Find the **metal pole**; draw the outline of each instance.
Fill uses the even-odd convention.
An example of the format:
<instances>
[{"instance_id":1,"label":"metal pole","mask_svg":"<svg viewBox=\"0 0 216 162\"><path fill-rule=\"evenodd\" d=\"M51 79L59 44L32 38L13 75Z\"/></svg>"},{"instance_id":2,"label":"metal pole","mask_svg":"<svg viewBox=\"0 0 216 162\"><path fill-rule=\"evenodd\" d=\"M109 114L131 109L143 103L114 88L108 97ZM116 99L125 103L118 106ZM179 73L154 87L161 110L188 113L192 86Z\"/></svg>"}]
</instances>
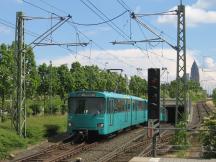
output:
<instances>
[{"instance_id":1,"label":"metal pole","mask_svg":"<svg viewBox=\"0 0 216 162\"><path fill-rule=\"evenodd\" d=\"M23 13L21 12L17 12L16 15L16 22L15 41L15 70L16 74L15 79L16 77L15 84L15 111L13 120L13 124L17 132L20 136L26 137L26 114L25 95L25 59L24 40L24 24Z\"/></svg>"},{"instance_id":2,"label":"metal pole","mask_svg":"<svg viewBox=\"0 0 216 162\"><path fill-rule=\"evenodd\" d=\"M49 102L50 114L54 113L53 112L52 101L52 61L50 61L50 69L49 80L50 78L49 87L49 100L50 104Z\"/></svg>"},{"instance_id":3,"label":"metal pole","mask_svg":"<svg viewBox=\"0 0 216 162\"><path fill-rule=\"evenodd\" d=\"M187 89L186 70L186 45L185 26L185 6L181 4L181 5L178 6L178 13L177 32L177 68L176 79L177 83L176 92L176 100L175 119L175 123L176 125L180 117L182 117L182 113L181 115L179 111L179 106L184 106L184 113L186 113L187 99ZM187 117L187 114L186 115Z\"/></svg>"},{"instance_id":4,"label":"metal pole","mask_svg":"<svg viewBox=\"0 0 216 162\"><path fill-rule=\"evenodd\" d=\"M156 147L157 141L157 135L155 135L157 134L153 135L152 142L152 153L153 157L156 157L157 155Z\"/></svg>"}]
</instances>

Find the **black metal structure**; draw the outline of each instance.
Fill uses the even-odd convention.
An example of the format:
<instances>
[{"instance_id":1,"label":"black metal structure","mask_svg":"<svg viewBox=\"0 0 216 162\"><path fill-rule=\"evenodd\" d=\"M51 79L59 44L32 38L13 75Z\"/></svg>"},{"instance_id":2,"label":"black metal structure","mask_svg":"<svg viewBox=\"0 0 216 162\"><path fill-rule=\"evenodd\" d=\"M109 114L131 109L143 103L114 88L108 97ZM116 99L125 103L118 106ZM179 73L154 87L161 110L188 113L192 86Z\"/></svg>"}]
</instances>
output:
<instances>
[{"instance_id":1,"label":"black metal structure","mask_svg":"<svg viewBox=\"0 0 216 162\"><path fill-rule=\"evenodd\" d=\"M151 119L158 119L159 121L160 109L160 69L158 68L151 68L149 69L148 70L148 118Z\"/></svg>"}]
</instances>

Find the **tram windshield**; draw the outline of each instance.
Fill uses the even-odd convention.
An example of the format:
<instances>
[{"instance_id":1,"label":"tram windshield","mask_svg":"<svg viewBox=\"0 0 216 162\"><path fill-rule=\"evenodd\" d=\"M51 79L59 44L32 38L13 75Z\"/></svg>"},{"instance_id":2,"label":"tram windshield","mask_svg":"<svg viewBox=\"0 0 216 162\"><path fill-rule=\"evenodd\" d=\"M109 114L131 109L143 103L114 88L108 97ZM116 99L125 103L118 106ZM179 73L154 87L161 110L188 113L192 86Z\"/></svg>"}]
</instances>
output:
<instances>
[{"instance_id":1,"label":"tram windshield","mask_svg":"<svg viewBox=\"0 0 216 162\"><path fill-rule=\"evenodd\" d=\"M69 111L70 113L79 114L100 114L105 112L105 99L103 98L89 97L85 98L81 97L74 97L69 99Z\"/></svg>"}]
</instances>

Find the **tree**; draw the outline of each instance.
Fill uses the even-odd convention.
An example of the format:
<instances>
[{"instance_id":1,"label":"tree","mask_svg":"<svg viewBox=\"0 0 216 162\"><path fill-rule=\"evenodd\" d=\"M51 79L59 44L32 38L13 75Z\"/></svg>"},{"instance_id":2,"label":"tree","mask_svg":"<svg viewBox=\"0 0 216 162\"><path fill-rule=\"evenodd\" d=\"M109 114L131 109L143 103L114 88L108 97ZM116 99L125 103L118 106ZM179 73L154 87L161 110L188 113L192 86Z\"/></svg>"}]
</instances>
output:
<instances>
[{"instance_id":1,"label":"tree","mask_svg":"<svg viewBox=\"0 0 216 162\"><path fill-rule=\"evenodd\" d=\"M138 96L146 96L147 94L147 82L146 80L141 78L141 77L134 75L136 76L132 76L129 84L129 88L132 94Z\"/></svg>"},{"instance_id":2,"label":"tree","mask_svg":"<svg viewBox=\"0 0 216 162\"><path fill-rule=\"evenodd\" d=\"M26 60L26 97L29 98L34 98L36 94L40 79L36 68L36 64L34 54L31 48L27 48L26 57L25 56Z\"/></svg>"},{"instance_id":3,"label":"tree","mask_svg":"<svg viewBox=\"0 0 216 162\"><path fill-rule=\"evenodd\" d=\"M1 113L4 110L6 110L5 105L5 98L11 94L13 93L13 62L14 64L13 58L13 54L14 50L13 50L12 46L8 46L4 44L1 44L0 46L0 50L2 54L2 60L0 64L0 92L2 104L1 107Z\"/></svg>"},{"instance_id":4,"label":"tree","mask_svg":"<svg viewBox=\"0 0 216 162\"><path fill-rule=\"evenodd\" d=\"M71 67L71 74L74 80L74 90L84 90L88 89L88 84L84 68L82 67L81 67L80 63L76 62L72 64Z\"/></svg>"},{"instance_id":5,"label":"tree","mask_svg":"<svg viewBox=\"0 0 216 162\"><path fill-rule=\"evenodd\" d=\"M216 105L216 89L214 89L212 95L212 97L214 105Z\"/></svg>"},{"instance_id":6,"label":"tree","mask_svg":"<svg viewBox=\"0 0 216 162\"><path fill-rule=\"evenodd\" d=\"M74 90L75 88L74 84L74 80L67 66L68 65L61 65L61 66L57 68L57 72L59 83L58 93L57 93L63 101L64 99L65 101L65 95L69 93L69 92Z\"/></svg>"}]
</instances>

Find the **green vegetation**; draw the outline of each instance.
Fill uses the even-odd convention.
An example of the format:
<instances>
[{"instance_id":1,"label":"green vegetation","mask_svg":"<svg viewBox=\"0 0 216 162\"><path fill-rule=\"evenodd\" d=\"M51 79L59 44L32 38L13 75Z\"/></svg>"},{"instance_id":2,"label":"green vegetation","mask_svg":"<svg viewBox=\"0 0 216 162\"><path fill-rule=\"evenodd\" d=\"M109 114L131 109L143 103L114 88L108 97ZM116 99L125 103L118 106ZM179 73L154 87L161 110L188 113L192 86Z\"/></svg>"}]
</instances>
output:
<instances>
[{"instance_id":1,"label":"green vegetation","mask_svg":"<svg viewBox=\"0 0 216 162\"><path fill-rule=\"evenodd\" d=\"M216 107L216 89L214 89L212 95L213 102Z\"/></svg>"},{"instance_id":2,"label":"green vegetation","mask_svg":"<svg viewBox=\"0 0 216 162\"><path fill-rule=\"evenodd\" d=\"M198 101L205 100L207 95L206 93L200 85L200 84L194 81L190 80L189 80L187 84L188 87L187 87L189 95L192 101L196 102ZM166 87L168 90L168 96L172 97L170 98L175 98L176 92L176 84L177 84L176 80L172 81L171 82L171 83L166 85ZM182 84L179 86L183 86L183 84Z\"/></svg>"},{"instance_id":3,"label":"green vegetation","mask_svg":"<svg viewBox=\"0 0 216 162\"><path fill-rule=\"evenodd\" d=\"M216 135L215 137L216 131L216 114L214 114L214 115L208 118L205 118L204 120L203 127L201 128L206 129L208 129L208 131L203 131L202 136L201 134L202 143L204 147L204 149L206 152L204 153L204 157L207 158L216 158Z\"/></svg>"},{"instance_id":4,"label":"green vegetation","mask_svg":"<svg viewBox=\"0 0 216 162\"><path fill-rule=\"evenodd\" d=\"M17 135L15 131L11 129L10 123L9 119L7 122L1 123L0 124L0 159L2 159L6 158L9 154L9 152L15 149L25 148L29 145L37 143L47 138L49 138L57 134L59 134L65 132L67 124L66 123L66 116L64 115L61 115L57 116L42 116L32 117L28 118L27 138L23 138Z\"/></svg>"},{"instance_id":5,"label":"green vegetation","mask_svg":"<svg viewBox=\"0 0 216 162\"><path fill-rule=\"evenodd\" d=\"M185 131L187 124L185 120L183 120L179 122L176 126L176 128L180 129L178 130L176 130L175 135L172 141L172 144L175 145L175 149L178 150L182 150L187 148L188 143L187 136L187 132Z\"/></svg>"},{"instance_id":6,"label":"green vegetation","mask_svg":"<svg viewBox=\"0 0 216 162\"><path fill-rule=\"evenodd\" d=\"M212 114L211 112L211 116L204 118L202 125L201 130L209 130L207 131L202 131L201 135L200 136L205 151L203 155L204 155L205 158L216 158L216 135L215 137L216 131L216 113L215 110ZM213 90L212 99L214 104L216 107L216 89Z\"/></svg>"},{"instance_id":7,"label":"green vegetation","mask_svg":"<svg viewBox=\"0 0 216 162\"><path fill-rule=\"evenodd\" d=\"M59 112L65 113L67 109L66 108L67 94L72 91L83 90L108 91L115 91L121 93L125 93L142 97L147 97L147 81L138 76L131 76L130 79L126 76L119 75L118 73L99 69L97 66L83 66L78 62L71 63L71 67L69 69L67 65L62 65L58 67L51 66L44 63L36 68L36 64L34 54L31 48L27 48L26 53L26 87L27 109L28 115L35 115L43 113L46 114L55 114ZM16 68L14 66L14 44L10 45L1 44L0 49L3 59L0 65L0 94L1 98L0 115L3 119L4 114L10 114L12 107L11 101L15 83L14 80ZM205 97L205 95L202 89L198 83L189 80L188 85L189 93L193 100L199 100ZM163 84L161 88L166 91L164 96L174 98L176 94L176 81L173 81L169 84Z\"/></svg>"},{"instance_id":8,"label":"green vegetation","mask_svg":"<svg viewBox=\"0 0 216 162\"><path fill-rule=\"evenodd\" d=\"M51 66L44 63L37 67L33 51L31 48L26 48L26 103L28 119L27 126L27 133L28 137L25 140L17 136L14 131L10 127L10 122L6 119L11 117L14 111L12 105L13 92L15 88L15 82L16 69L14 65L14 45L12 42L12 45L0 44L0 51L2 54L2 61L0 64L0 129L0 157L4 157L10 151L17 148L23 148L30 144L32 144L42 140L47 137L56 133L65 130L66 124L65 116L47 116L49 115L64 114L67 110L67 101L68 93L72 91L83 90L106 91L113 91L143 97L147 97L147 81L138 76L122 76L117 73L99 69L96 65L87 66L83 66L78 62L72 62L70 68L66 65L62 65L58 67ZM195 100L201 100L205 95L199 84L189 81L188 87L190 95ZM167 97L175 97L176 87L176 81L173 81L169 84L163 84L161 88L166 92L162 94Z\"/></svg>"}]
</instances>

